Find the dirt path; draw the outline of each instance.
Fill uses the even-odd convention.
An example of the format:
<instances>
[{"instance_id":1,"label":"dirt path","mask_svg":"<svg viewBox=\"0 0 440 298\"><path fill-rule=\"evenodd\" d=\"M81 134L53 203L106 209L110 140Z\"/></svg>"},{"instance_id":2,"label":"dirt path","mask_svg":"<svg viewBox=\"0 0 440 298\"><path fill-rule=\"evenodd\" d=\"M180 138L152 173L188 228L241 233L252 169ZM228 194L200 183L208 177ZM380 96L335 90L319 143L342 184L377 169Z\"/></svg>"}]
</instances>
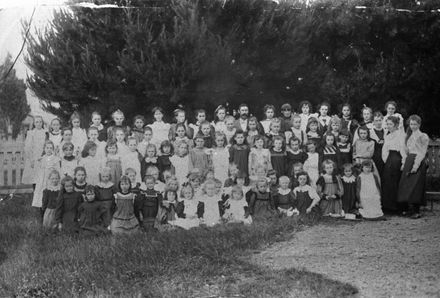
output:
<instances>
[{"instance_id":1,"label":"dirt path","mask_svg":"<svg viewBox=\"0 0 440 298\"><path fill-rule=\"evenodd\" d=\"M255 256L255 262L260 265L276 268L303 268L309 271L323 274L330 278L352 284L360 290L359 297L440 297L440 206L436 204L435 213L427 212L422 219L414 220L398 217L392 217L384 222L368 222L322 225L314 226L296 234L294 239L288 242L278 243L272 246Z\"/></svg>"}]
</instances>

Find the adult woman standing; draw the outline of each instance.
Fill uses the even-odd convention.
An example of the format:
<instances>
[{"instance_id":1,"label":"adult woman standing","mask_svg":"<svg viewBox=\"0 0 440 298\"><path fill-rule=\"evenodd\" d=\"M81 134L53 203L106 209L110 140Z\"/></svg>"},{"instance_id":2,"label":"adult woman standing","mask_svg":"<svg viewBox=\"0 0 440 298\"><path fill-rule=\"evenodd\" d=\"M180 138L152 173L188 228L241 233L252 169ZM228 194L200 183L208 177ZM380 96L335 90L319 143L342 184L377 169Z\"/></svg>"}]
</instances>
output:
<instances>
[{"instance_id":1,"label":"adult woman standing","mask_svg":"<svg viewBox=\"0 0 440 298\"><path fill-rule=\"evenodd\" d=\"M405 144L405 136L399 128L399 118L391 116L387 119L386 123L389 134L385 136L382 151L382 158L385 164L383 172L382 191L382 207L385 212L392 213L399 213L405 210L404 206L398 205L397 197L399 186L399 182L401 177L402 159L406 159Z\"/></svg>"},{"instance_id":2,"label":"adult woman standing","mask_svg":"<svg viewBox=\"0 0 440 298\"><path fill-rule=\"evenodd\" d=\"M398 195L398 202L409 204L409 209L411 217L416 219L421 217L420 212L420 206L426 204L425 195L425 184L427 167L425 159L429 143L429 139L428 135L420 131L421 119L418 115L411 115L409 118L409 125L405 140L405 144L406 158L403 158L402 175L400 181Z\"/></svg>"}]
</instances>

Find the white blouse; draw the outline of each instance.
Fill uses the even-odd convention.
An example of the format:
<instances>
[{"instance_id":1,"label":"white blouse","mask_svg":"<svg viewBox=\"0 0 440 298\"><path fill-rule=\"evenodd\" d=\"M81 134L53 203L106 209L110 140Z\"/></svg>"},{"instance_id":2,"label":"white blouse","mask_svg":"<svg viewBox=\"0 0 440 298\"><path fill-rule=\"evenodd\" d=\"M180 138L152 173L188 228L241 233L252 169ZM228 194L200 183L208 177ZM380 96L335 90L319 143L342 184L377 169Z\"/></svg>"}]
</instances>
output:
<instances>
[{"instance_id":1,"label":"white blouse","mask_svg":"<svg viewBox=\"0 0 440 298\"><path fill-rule=\"evenodd\" d=\"M428 149L429 143L429 138L427 134L423 133L419 130L417 132L413 132L411 136L408 139L406 143L405 150L406 154L410 154L416 154L415 160L414 162L413 169L416 170L418 169L422 161L425 157ZM405 163L406 157L408 155L405 155L405 156L402 161L403 165Z\"/></svg>"},{"instance_id":2,"label":"white blouse","mask_svg":"<svg viewBox=\"0 0 440 298\"><path fill-rule=\"evenodd\" d=\"M382 158L385 163L387 161L389 154L390 151L399 151L402 156L402 158L406 158L405 143L405 135L402 131L398 130L395 131L384 136L384 144L382 150Z\"/></svg>"}]
</instances>

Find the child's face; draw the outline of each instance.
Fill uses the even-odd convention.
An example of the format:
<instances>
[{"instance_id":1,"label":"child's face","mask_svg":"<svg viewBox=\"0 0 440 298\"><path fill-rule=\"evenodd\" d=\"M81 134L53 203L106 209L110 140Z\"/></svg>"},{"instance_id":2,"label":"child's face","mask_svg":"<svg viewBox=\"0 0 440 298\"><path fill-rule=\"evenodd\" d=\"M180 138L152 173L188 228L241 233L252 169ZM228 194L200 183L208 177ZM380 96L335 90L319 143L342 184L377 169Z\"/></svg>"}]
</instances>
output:
<instances>
[{"instance_id":1,"label":"child's face","mask_svg":"<svg viewBox=\"0 0 440 298\"><path fill-rule=\"evenodd\" d=\"M65 183L64 188L66 192L70 193L74 191L74 189L73 182L71 181L69 181Z\"/></svg>"},{"instance_id":2,"label":"child's face","mask_svg":"<svg viewBox=\"0 0 440 298\"><path fill-rule=\"evenodd\" d=\"M214 179L215 177L214 176L214 172L210 171L206 173L206 180Z\"/></svg>"},{"instance_id":3,"label":"child's face","mask_svg":"<svg viewBox=\"0 0 440 298\"><path fill-rule=\"evenodd\" d=\"M351 177L353 173L351 168L345 168L344 171L344 175L347 177Z\"/></svg>"},{"instance_id":4,"label":"child's face","mask_svg":"<svg viewBox=\"0 0 440 298\"><path fill-rule=\"evenodd\" d=\"M125 133L121 130L117 130L115 134L115 139L116 137L117 142L121 143L124 142L125 137Z\"/></svg>"},{"instance_id":5,"label":"child's face","mask_svg":"<svg viewBox=\"0 0 440 298\"><path fill-rule=\"evenodd\" d=\"M388 115L393 115L396 111L396 107L392 104L390 104L388 105L386 110L387 110Z\"/></svg>"},{"instance_id":6,"label":"child's face","mask_svg":"<svg viewBox=\"0 0 440 298\"><path fill-rule=\"evenodd\" d=\"M78 118L74 118L73 120L72 118L72 127L77 128L81 127L80 126L80 120Z\"/></svg>"},{"instance_id":7,"label":"child's face","mask_svg":"<svg viewBox=\"0 0 440 298\"><path fill-rule=\"evenodd\" d=\"M265 183L261 182L260 181L257 185L257 190L262 193L265 193L267 189L267 185Z\"/></svg>"},{"instance_id":8,"label":"child's face","mask_svg":"<svg viewBox=\"0 0 440 298\"><path fill-rule=\"evenodd\" d=\"M249 130L253 131L257 129L257 123L254 121L249 121L248 124Z\"/></svg>"},{"instance_id":9,"label":"child's face","mask_svg":"<svg viewBox=\"0 0 440 298\"><path fill-rule=\"evenodd\" d=\"M298 151L300 146L299 147L299 142L296 140L290 142L290 146L293 151Z\"/></svg>"},{"instance_id":10,"label":"child's face","mask_svg":"<svg viewBox=\"0 0 440 298\"><path fill-rule=\"evenodd\" d=\"M147 189L151 189L150 190L154 189L155 183L156 182L152 179L146 179L145 182Z\"/></svg>"},{"instance_id":11,"label":"child's face","mask_svg":"<svg viewBox=\"0 0 440 298\"><path fill-rule=\"evenodd\" d=\"M154 114L154 116L155 120L160 122L161 120L162 122L163 117L163 113L161 111L157 110L156 110Z\"/></svg>"},{"instance_id":12,"label":"child's face","mask_svg":"<svg viewBox=\"0 0 440 298\"><path fill-rule=\"evenodd\" d=\"M43 127L43 120L41 118L37 117L38 118L35 118L34 122L35 128L40 129Z\"/></svg>"},{"instance_id":13,"label":"child's face","mask_svg":"<svg viewBox=\"0 0 440 298\"><path fill-rule=\"evenodd\" d=\"M75 178L77 182L82 183L85 181L86 177L86 175L84 171L77 171L75 175Z\"/></svg>"},{"instance_id":14,"label":"child's face","mask_svg":"<svg viewBox=\"0 0 440 298\"><path fill-rule=\"evenodd\" d=\"M152 172L148 173L155 178L155 181L157 181L159 177L159 171L155 169L153 170L150 171Z\"/></svg>"},{"instance_id":15,"label":"child's face","mask_svg":"<svg viewBox=\"0 0 440 298\"><path fill-rule=\"evenodd\" d=\"M340 127L339 123L334 123L334 121L331 125L332 132L333 131L339 131Z\"/></svg>"},{"instance_id":16,"label":"child's face","mask_svg":"<svg viewBox=\"0 0 440 298\"><path fill-rule=\"evenodd\" d=\"M89 156L93 157L95 156L97 151L96 147L91 147L93 148L90 148L88 152Z\"/></svg>"},{"instance_id":17,"label":"child's face","mask_svg":"<svg viewBox=\"0 0 440 298\"><path fill-rule=\"evenodd\" d=\"M232 120L229 120L225 121L226 128L230 131L232 131L234 127L234 122Z\"/></svg>"},{"instance_id":18,"label":"child's face","mask_svg":"<svg viewBox=\"0 0 440 298\"><path fill-rule=\"evenodd\" d=\"M376 129L379 130L382 128L382 124L383 118L381 117L375 117L374 120L373 124Z\"/></svg>"},{"instance_id":19,"label":"child's face","mask_svg":"<svg viewBox=\"0 0 440 298\"><path fill-rule=\"evenodd\" d=\"M296 166L293 168L293 172L295 176L300 172L304 170L303 169L302 166Z\"/></svg>"},{"instance_id":20,"label":"child's face","mask_svg":"<svg viewBox=\"0 0 440 298\"><path fill-rule=\"evenodd\" d=\"M209 136L210 134L210 126L209 124L205 124L201 126L201 130L204 136Z\"/></svg>"},{"instance_id":21,"label":"child's face","mask_svg":"<svg viewBox=\"0 0 440 298\"><path fill-rule=\"evenodd\" d=\"M275 140L274 143L274 148L277 150L281 150L282 148L282 141L280 140Z\"/></svg>"},{"instance_id":22,"label":"child's face","mask_svg":"<svg viewBox=\"0 0 440 298\"><path fill-rule=\"evenodd\" d=\"M244 143L244 135L242 134L238 134L235 136L235 140L238 145L239 143L239 145Z\"/></svg>"},{"instance_id":23,"label":"child's face","mask_svg":"<svg viewBox=\"0 0 440 298\"><path fill-rule=\"evenodd\" d=\"M110 174L108 173L101 173L101 181L105 183L110 181Z\"/></svg>"},{"instance_id":24,"label":"child's face","mask_svg":"<svg viewBox=\"0 0 440 298\"><path fill-rule=\"evenodd\" d=\"M221 121L223 121L226 115L226 113L224 109L219 109L221 110L218 110L217 114L217 118Z\"/></svg>"},{"instance_id":25,"label":"child's face","mask_svg":"<svg viewBox=\"0 0 440 298\"><path fill-rule=\"evenodd\" d=\"M64 149L66 150L63 150L64 156L71 157L73 154L73 148L70 146L69 146Z\"/></svg>"},{"instance_id":26,"label":"child's face","mask_svg":"<svg viewBox=\"0 0 440 298\"><path fill-rule=\"evenodd\" d=\"M372 170L371 166L363 166L362 169L364 173L370 173Z\"/></svg>"},{"instance_id":27,"label":"child's face","mask_svg":"<svg viewBox=\"0 0 440 298\"><path fill-rule=\"evenodd\" d=\"M257 176L262 177L266 176L266 172L264 168L263 167L259 167L255 170L257 171L255 172Z\"/></svg>"},{"instance_id":28,"label":"child's face","mask_svg":"<svg viewBox=\"0 0 440 298\"><path fill-rule=\"evenodd\" d=\"M342 115L347 118L348 117L352 116L351 115L351 112L349 107L348 106L344 106L342 109Z\"/></svg>"},{"instance_id":29,"label":"child's face","mask_svg":"<svg viewBox=\"0 0 440 298\"><path fill-rule=\"evenodd\" d=\"M327 136L326 139L326 145L330 146L334 145L334 137L332 136Z\"/></svg>"},{"instance_id":30,"label":"child's face","mask_svg":"<svg viewBox=\"0 0 440 298\"><path fill-rule=\"evenodd\" d=\"M359 130L359 138L362 140L366 140L368 136L368 132L364 130Z\"/></svg>"},{"instance_id":31,"label":"child's face","mask_svg":"<svg viewBox=\"0 0 440 298\"><path fill-rule=\"evenodd\" d=\"M301 118L294 118L293 121L293 127L297 129L300 129L301 125Z\"/></svg>"},{"instance_id":32,"label":"child's face","mask_svg":"<svg viewBox=\"0 0 440 298\"><path fill-rule=\"evenodd\" d=\"M171 147L169 146L164 146L163 145L162 150L164 154L169 154L171 150Z\"/></svg>"},{"instance_id":33,"label":"child's face","mask_svg":"<svg viewBox=\"0 0 440 298\"><path fill-rule=\"evenodd\" d=\"M371 113L369 109L364 109L362 113L364 121L366 122L371 120Z\"/></svg>"},{"instance_id":34,"label":"child's face","mask_svg":"<svg viewBox=\"0 0 440 298\"><path fill-rule=\"evenodd\" d=\"M181 144L178 149L179 155L181 156L185 156L188 152L187 145L183 144Z\"/></svg>"},{"instance_id":35,"label":"child's face","mask_svg":"<svg viewBox=\"0 0 440 298\"><path fill-rule=\"evenodd\" d=\"M299 183L300 186L303 186L307 184L307 176L303 175L299 175L301 176L297 177L297 179Z\"/></svg>"},{"instance_id":36,"label":"child's face","mask_svg":"<svg viewBox=\"0 0 440 298\"><path fill-rule=\"evenodd\" d=\"M288 189L289 183L290 182L286 179L287 180L282 180L279 182L280 188L284 190L287 189Z\"/></svg>"},{"instance_id":37,"label":"child's face","mask_svg":"<svg viewBox=\"0 0 440 298\"><path fill-rule=\"evenodd\" d=\"M309 129L309 130L313 132L317 132L318 126L318 124L314 122L310 124Z\"/></svg>"},{"instance_id":38,"label":"child's face","mask_svg":"<svg viewBox=\"0 0 440 298\"><path fill-rule=\"evenodd\" d=\"M94 143L97 140L98 136L98 131L97 131L93 129L94 130L90 130L88 133L89 140L93 141Z\"/></svg>"},{"instance_id":39,"label":"child's face","mask_svg":"<svg viewBox=\"0 0 440 298\"><path fill-rule=\"evenodd\" d=\"M183 138L185 135L185 129L181 126L179 126L176 131L176 135L181 138Z\"/></svg>"},{"instance_id":40,"label":"child's face","mask_svg":"<svg viewBox=\"0 0 440 298\"><path fill-rule=\"evenodd\" d=\"M200 186L200 179L196 178L192 178L194 179L190 180L191 185L194 189L198 189Z\"/></svg>"},{"instance_id":41,"label":"child's face","mask_svg":"<svg viewBox=\"0 0 440 298\"><path fill-rule=\"evenodd\" d=\"M71 142L72 138L72 132L70 130L67 130L63 131L63 141L66 142Z\"/></svg>"},{"instance_id":42,"label":"child's face","mask_svg":"<svg viewBox=\"0 0 440 298\"><path fill-rule=\"evenodd\" d=\"M156 154L156 150L152 147L148 147L146 151L147 158L148 157L155 157Z\"/></svg>"},{"instance_id":43,"label":"child's face","mask_svg":"<svg viewBox=\"0 0 440 298\"><path fill-rule=\"evenodd\" d=\"M217 136L215 140L217 148L218 147L224 147L224 138L220 136Z\"/></svg>"},{"instance_id":44,"label":"child's face","mask_svg":"<svg viewBox=\"0 0 440 298\"><path fill-rule=\"evenodd\" d=\"M333 174L333 170L334 170L333 164L326 164L324 168L326 174L331 175Z\"/></svg>"},{"instance_id":45,"label":"child's face","mask_svg":"<svg viewBox=\"0 0 440 298\"><path fill-rule=\"evenodd\" d=\"M145 131L144 132L144 140L148 142L152 139L152 131L148 130L147 130Z\"/></svg>"},{"instance_id":46,"label":"child's face","mask_svg":"<svg viewBox=\"0 0 440 298\"><path fill-rule=\"evenodd\" d=\"M216 190L215 185L214 183L207 183L209 184L205 185L205 191L208 196L212 196L215 195Z\"/></svg>"},{"instance_id":47,"label":"child's face","mask_svg":"<svg viewBox=\"0 0 440 298\"><path fill-rule=\"evenodd\" d=\"M108 154L113 155L117 153L117 147L115 146L110 146L107 148Z\"/></svg>"},{"instance_id":48,"label":"child's face","mask_svg":"<svg viewBox=\"0 0 440 298\"><path fill-rule=\"evenodd\" d=\"M270 180L271 185L275 185L277 183L277 179L276 175L269 175L268 177Z\"/></svg>"},{"instance_id":49,"label":"child's face","mask_svg":"<svg viewBox=\"0 0 440 298\"><path fill-rule=\"evenodd\" d=\"M121 126L124 120L124 115L117 113L119 114L115 114L113 118L114 121L116 125Z\"/></svg>"},{"instance_id":50,"label":"child's face","mask_svg":"<svg viewBox=\"0 0 440 298\"><path fill-rule=\"evenodd\" d=\"M291 115L291 109L282 109L282 113L285 118L289 118Z\"/></svg>"},{"instance_id":51,"label":"child's face","mask_svg":"<svg viewBox=\"0 0 440 298\"><path fill-rule=\"evenodd\" d=\"M315 153L316 150L316 146L313 144L309 144L307 147L308 152L313 153Z\"/></svg>"},{"instance_id":52,"label":"child's face","mask_svg":"<svg viewBox=\"0 0 440 298\"><path fill-rule=\"evenodd\" d=\"M179 185L177 181L178 180L173 179L171 180L169 180L168 183L168 188L174 190L176 190L176 192L178 188L179 186Z\"/></svg>"},{"instance_id":53,"label":"child's face","mask_svg":"<svg viewBox=\"0 0 440 298\"><path fill-rule=\"evenodd\" d=\"M347 143L349 138L347 137L349 136L344 135L340 135L339 138L341 143L345 144Z\"/></svg>"},{"instance_id":54,"label":"child's face","mask_svg":"<svg viewBox=\"0 0 440 298\"><path fill-rule=\"evenodd\" d=\"M131 172L127 173L127 175L129 179L131 182L131 183L135 183L136 181L136 173L132 172L134 171L129 171Z\"/></svg>"},{"instance_id":55,"label":"child's face","mask_svg":"<svg viewBox=\"0 0 440 298\"><path fill-rule=\"evenodd\" d=\"M99 126L101 123L101 116L99 115L93 115L92 120L93 125L95 126Z\"/></svg>"},{"instance_id":56,"label":"child's face","mask_svg":"<svg viewBox=\"0 0 440 298\"><path fill-rule=\"evenodd\" d=\"M245 178L241 177L237 178L236 181L237 185L242 186L245 184Z\"/></svg>"},{"instance_id":57,"label":"child's face","mask_svg":"<svg viewBox=\"0 0 440 298\"><path fill-rule=\"evenodd\" d=\"M273 124L272 122L271 128L272 132L276 134L279 133L280 129L280 123L276 122L274 122Z\"/></svg>"},{"instance_id":58,"label":"child's face","mask_svg":"<svg viewBox=\"0 0 440 298\"><path fill-rule=\"evenodd\" d=\"M93 202L95 199L95 193L93 192L87 192L85 196L87 201L89 202Z\"/></svg>"},{"instance_id":59,"label":"child's face","mask_svg":"<svg viewBox=\"0 0 440 298\"><path fill-rule=\"evenodd\" d=\"M206 114L201 112L199 112L196 117L196 118L199 123L206 120Z\"/></svg>"},{"instance_id":60,"label":"child's face","mask_svg":"<svg viewBox=\"0 0 440 298\"><path fill-rule=\"evenodd\" d=\"M134 140L130 140L128 144L128 147L131 152L135 152L137 149L137 142Z\"/></svg>"},{"instance_id":61,"label":"child's face","mask_svg":"<svg viewBox=\"0 0 440 298\"><path fill-rule=\"evenodd\" d=\"M181 112L180 112L176 115L176 119L177 123L183 123L185 120L185 113Z\"/></svg>"},{"instance_id":62,"label":"child's face","mask_svg":"<svg viewBox=\"0 0 440 298\"><path fill-rule=\"evenodd\" d=\"M144 125L144 123L142 119L136 119L134 123L135 127L139 129L142 129Z\"/></svg>"},{"instance_id":63,"label":"child's face","mask_svg":"<svg viewBox=\"0 0 440 298\"><path fill-rule=\"evenodd\" d=\"M256 143L254 143L256 148L261 149L262 149L264 145L264 141L261 139L259 139L254 142Z\"/></svg>"},{"instance_id":64,"label":"child's face","mask_svg":"<svg viewBox=\"0 0 440 298\"><path fill-rule=\"evenodd\" d=\"M267 109L265 113L267 119L272 119L274 116L274 110L272 109Z\"/></svg>"},{"instance_id":65,"label":"child's face","mask_svg":"<svg viewBox=\"0 0 440 298\"><path fill-rule=\"evenodd\" d=\"M310 112L310 108L308 104L304 104L306 105L303 105L301 109L303 114L308 115Z\"/></svg>"},{"instance_id":66,"label":"child's face","mask_svg":"<svg viewBox=\"0 0 440 298\"><path fill-rule=\"evenodd\" d=\"M242 199L243 198L243 194L239 192L236 191L232 193L232 198L233 200L237 200L237 201Z\"/></svg>"},{"instance_id":67,"label":"child's face","mask_svg":"<svg viewBox=\"0 0 440 298\"><path fill-rule=\"evenodd\" d=\"M171 171L167 170L166 169L163 173L164 181L167 182L168 182L168 181L172 176L172 175Z\"/></svg>"},{"instance_id":68,"label":"child's face","mask_svg":"<svg viewBox=\"0 0 440 298\"><path fill-rule=\"evenodd\" d=\"M54 175L51 175L49 180L51 185L53 186L57 186L59 182L60 179L58 175L52 174Z\"/></svg>"},{"instance_id":69,"label":"child's face","mask_svg":"<svg viewBox=\"0 0 440 298\"><path fill-rule=\"evenodd\" d=\"M322 105L319 110L321 116L327 116L328 112L328 107L326 105Z\"/></svg>"},{"instance_id":70,"label":"child's face","mask_svg":"<svg viewBox=\"0 0 440 298\"><path fill-rule=\"evenodd\" d=\"M167 200L171 202L174 202L176 199L176 193L172 191L168 191L170 192L167 192Z\"/></svg>"},{"instance_id":71,"label":"child's face","mask_svg":"<svg viewBox=\"0 0 440 298\"><path fill-rule=\"evenodd\" d=\"M46 155L52 155L54 151L54 148L52 144L47 144L45 147L45 151Z\"/></svg>"},{"instance_id":72,"label":"child's face","mask_svg":"<svg viewBox=\"0 0 440 298\"><path fill-rule=\"evenodd\" d=\"M54 132L58 132L60 129L61 125L59 121L58 120L54 120L51 124L51 127Z\"/></svg>"},{"instance_id":73,"label":"child's face","mask_svg":"<svg viewBox=\"0 0 440 298\"><path fill-rule=\"evenodd\" d=\"M127 193L128 192L130 188L130 184L125 181L121 181L120 184L121 191L124 193Z\"/></svg>"},{"instance_id":74,"label":"child's face","mask_svg":"<svg viewBox=\"0 0 440 298\"><path fill-rule=\"evenodd\" d=\"M184 199L188 199L189 200L193 198L193 192L191 188L189 187L187 187L182 190L182 194Z\"/></svg>"},{"instance_id":75,"label":"child's face","mask_svg":"<svg viewBox=\"0 0 440 298\"><path fill-rule=\"evenodd\" d=\"M196 138L195 140L195 144L198 149L202 149L204 146L204 142L203 138Z\"/></svg>"}]
</instances>

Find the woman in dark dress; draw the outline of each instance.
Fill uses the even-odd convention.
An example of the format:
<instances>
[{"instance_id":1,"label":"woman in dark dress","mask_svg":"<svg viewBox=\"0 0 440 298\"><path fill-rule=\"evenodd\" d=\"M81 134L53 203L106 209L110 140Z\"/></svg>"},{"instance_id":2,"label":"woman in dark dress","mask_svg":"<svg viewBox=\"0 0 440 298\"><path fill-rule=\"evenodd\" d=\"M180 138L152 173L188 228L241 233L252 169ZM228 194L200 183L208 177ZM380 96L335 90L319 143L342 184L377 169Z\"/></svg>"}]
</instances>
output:
<instances>
[{"instance_id":1,"label":"woman in dark dress","mask_svg":"<svg viewBox=\"0 0 440 298\"><path fill-rule=\"evenodd\" d=\"M370 137L375 143L374 149L374 153L372 158L377 169L379 173L382 182L383 176L384 162L382 159L382 150L384 142L385 133L383 132L385 131L382 126L383 115L379 112L374 113L374 118L373 127L370 131Z\"/></svg>"},{"instance_id":2,"label":"woman in dark dress","mask_svg":"<svg viewBox=\"0 0 440 298\"><path fill-rule=\"evenodd\" d=\"M405 135L398 129L399 125L399 118L391 116L387 120L387 127L389 134L385 136L382 151L382 158L385 164L383 172L382 191L382 208L384 212L393 213L400 213L405 210L405 206L397 204L397 196L401 174L402 160L406 155L404 148L405 148Z\"/></svg>"},{"instance_id":3,"label":"woman in dark dress","mask_svg":"<svg viewBox=\"0 0 440 298\"><path fill-rule=\"evenodd\" d=\"M428 135L420 131L421 119L418 115L413 115L409 117L409 126L405 140L405 150L407 154L403 161L403 169L400 181L398 195L398 202L409 204L411 217L415 219L420 218L420 206L425 205L426 204L425 195L425 184L427 167L425 159L429 143L429 139Z\"/></svg>"}]
</instances>

